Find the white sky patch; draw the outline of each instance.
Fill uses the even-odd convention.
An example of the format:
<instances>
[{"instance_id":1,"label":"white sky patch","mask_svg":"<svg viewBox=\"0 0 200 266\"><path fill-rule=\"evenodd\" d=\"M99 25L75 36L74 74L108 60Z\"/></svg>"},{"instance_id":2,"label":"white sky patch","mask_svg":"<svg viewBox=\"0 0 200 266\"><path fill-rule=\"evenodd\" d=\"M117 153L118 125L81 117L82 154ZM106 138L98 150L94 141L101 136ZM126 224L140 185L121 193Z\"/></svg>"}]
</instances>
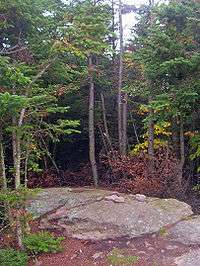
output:
<instances>
[{"instance_id":1,"label":"white sky patch","mask_svg":"<svg viewBox=\"0 0 200 266\"><path fill-rule=\"evenodd\" d=\"M131 28L135 25L136 21L135 15L134 13L131 13L123 15L123 23L124 35L124 39L126 40L130 37L131 33ZM136 5L134 6L138 7L148 2L145 0L126 0L122 2L125 4Z\"/></svg>"},{"instance_id":2,"label":"white sky patch","mask_svg":"<svg viewBox=\"0 0 200 266\"><path fill-rule=\"evenodd\" d=\"M124 39L125 41L129 39L131 35L131 28L135 25L136 21L136 15L133 13L129 13L131 14L127 14L123 15L123 23L124 35ZM136 7L140 7L141 5L148 4L149 0L125 0L121 2L125 3L123 4L135 5ZM155 0L155 3L168 2L167 0Z\"/></svg>"}]
</instances>

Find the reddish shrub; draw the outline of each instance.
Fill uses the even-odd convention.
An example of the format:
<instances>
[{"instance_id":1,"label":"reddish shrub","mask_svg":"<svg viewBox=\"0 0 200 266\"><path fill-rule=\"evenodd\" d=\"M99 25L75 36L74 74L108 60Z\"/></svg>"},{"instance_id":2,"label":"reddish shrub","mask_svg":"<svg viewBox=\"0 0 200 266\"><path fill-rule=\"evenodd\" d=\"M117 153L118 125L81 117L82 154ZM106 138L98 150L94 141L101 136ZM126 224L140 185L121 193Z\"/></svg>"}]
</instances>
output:
<instances>
[{"instance_id":1,"label":"reddish shrub","mask_svg":"<svg viewBox=\"0 0 200 266\"><path fill-rule=\"evenodd\" d=\"M92 183L92 175L91 171L90 166L89 164L85 164L80 166L80 168L76 171L67 170L58 172L54 170L50 169L41 173L33 173L29 175L28 187L30 188L41 187L50 188L48 187L65 186L82 186L91 185Z\"/></svg>"},{"instance_id":2,"label":"reddish shrub","mask_svg":"<svg viewBox=\"0 0 200 266\"><path fill-rule=\"evenodd\" d=\"M59 186L59 182L58 175L55 170L47 170L40 173L31 173L29 174L28 183L28 187L31 188L42 187L46 188Z\"/></svg>"},{"instance_id":3,"label":"reddish shrub","mask_svg":"<svg viewBox=\"0 0 200 266\"><path fill-rule=\"evenodd\" d=\"M90 165L89 163L87 164L81 165L79 169L75 171L67 170L63 172L62 181L62 185L75 186L84 186L91 185L93 181L92 180L92 174Z\"/></svg>"},{"instance_id":4,"label":"reddish shrub","mask_svg":"<svg viewBox=\"0 0 200 266\"><path fill-rule=\"evenodd\" d=\"M153 161L153 172L149 166L149 157L145 154L141 154L138 156L121 156L116 152L108 157L104 157L103 162L107 167L109 167L112 173L112 181L114 181L122 192L126 192L139 193L151 196L171 196L176 193L179 189L177 181L178 181L178 176L180 172L179 162L172 152L167 151L163 149L159 149L161 150L157 151Z\"/></svg>"}]
</instances>

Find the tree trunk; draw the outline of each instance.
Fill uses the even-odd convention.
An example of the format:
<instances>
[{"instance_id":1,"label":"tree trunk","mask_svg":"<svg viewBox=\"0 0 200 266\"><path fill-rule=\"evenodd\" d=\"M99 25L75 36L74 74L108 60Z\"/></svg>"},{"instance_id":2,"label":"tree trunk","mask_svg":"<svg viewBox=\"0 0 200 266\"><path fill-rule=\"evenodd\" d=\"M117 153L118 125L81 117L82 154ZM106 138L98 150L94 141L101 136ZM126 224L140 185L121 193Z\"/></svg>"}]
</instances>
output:
<instances>
[{"instance_id":1,"label":"tree trunk","mask_svg":"<svg viewBox=\"0 0 200 266\"><path fill-rule=\"evenodd\" d=\"M150 159L154 157L154 123L152 118L153 112L152 108L151 110L150 108L149 115L148 130L148 154L150 158Z\"/></svg>"},{"instance_id":2,"label":"tree trunk","mask_svg":"<svg viewBox=\"0 0 200 266\"><path fill-rule=\"evenodd\" d=\"M27 188L28 186L28 165L29 155L29 151L27 147L27 149L25 158L24 169L24 187Z\"/></svg>"},{"instance_id":3,"label":"tree trunk","mask_svg":"<svg viewBox=\"0 0 200 266\"><path fill-rule=\"evenodd\" d=\"M123 93L123 97L122 112L122 155L124 156L126 155L127 147L127 113L128 97L127 93Z\"/></svg>"},{"instance_id":4,"label":"tree trunk","mask_svg":"<svg viewBox=\"0 0 200 266\"><path fill-rule=\"evenodd\" d=\"M154 152L155 154L154 149L154 125L153 116L153 112L152 108L150 108L149 113L148 130L148 150L149 162L149 166L150 174L152 174L154 170ZM149 97L149 105L151 102L151 97Z\"/></svg>"},{"instance_id":5,"label":"tree trunk","mask_svg":"<svg viewBox=\"0 0 200 266\"><path fill-rule=\"evenodd\" d=\"M7 189L7 183L6 174L5 159L4 155L3 140L2 131L0 127L0 171L1 181L1 185L2 189L5 189L3 190Z\"/></svg>"},{"instance_id":6,"label":"tree trunk","mask_svg":"<svg viewBox=\"0 0 200 266\"><path fill-rule=\"evenodd\" d=\"M115 32L115 15L114 4L114 0L112 0L111 6L112 12L112 33L114 34ZM112 44L113 54L112 58L113 64L114 65L116 54L116 40L115 36L113 36L112 39Z\"/></svg>"},{"instance_id":7,"label":"tree trunk","mask_svg":"<svg viewBox=\"0 0 200 266\"><path fill-rule=\"evenodd\" d=\"M177 186L179 190L178 191L179 194L183 192L184 189L183 188L183 169L185 161L185 145L184 136L183 121L181 117L180 119L180 137L179 135L180 143L180 163L179 170L177 178L177 185L179 186ZM185 191L187 188L187 184L188 183L184 184L185 186ZM188 180L189 182L189 179Z\"/></svg>"},{"instance_id":8,"label":"tree trunk","mask_svg":"<svg viewBox=\"0 0 200 266\"><path fill-rule=\"evenodd\" d=\"M122 106L122 84L123 66L123 34L122 15L122 4L121 0L119 0L119 23L120 47L119 60L119 64L118 83L118 140L119 150L122 155L122 151L123 145L122 147L123 132L122 134L123 128L123 122L122 111L123 113Z\"/></svg>"},{"instance_id":9,"label":"tree trunk","mask_svg":"<svg viewBox=\"0 0 200 266\"><path fill-rule=\"evenodd\" d=\"M172 132L172 143L173 151L178 159L180 154L179 148L181 146L179 145L180 141L179 132L178 121L175 119L174 118L171 122Z\"/></svg>"},{"instance_id":10,"label":"tree trunk","mask_svg":"<svg viewBox=\"0 0 200 266\"><path fill-rule=\"evenodd\" d=\"M103 120L105 133L106 137L106 141L108 142L109 148L111 151L112 149L112 145L109 132L108 127L106 115L106 110L104 96L101 92L101 100L102 106Z\"/></svg>"},{"instance_id":11,"label":"tree trunk","mask_svg":"<svg viewBox=\"0 0 200 266\"><path fill-rule=\"evenodd\" d=\"M183 121L181 117L180 122L180 160L182 170L185 162L185 145L184 136Z\"/></svg>"},{"instance_id":12,"label":"tree trunk","mask_svg":"<svg viewBox=\"0 0 200 266\"><path fill-rule=\"evenodd\" d=\"M139 141L139 139L136 127L134 121L132 114L133 113L130 113L130 117L132 121L133 127L133 128L135 135L137 143L137 144L141 143Z\"/></svg>"},{"instance_id":13,"label":"tree trunk","mask_svg":"<svg viewBox=\"0 0 200 266\"><path fill-rule=\"evenodd\" d=\"M149 166L150 174L153 174L154 168L154 127L153 114L153 110L154 109L150 108L149 113L148 131L148 150L149 162ZM153 97L152 88L152 83L153 82L149 81L149 97L148 102L150 105ZM149 17L150 25L154 24L153 23L153 20L152 9L150 12L150 19ZM151 9L154 7L154 0L149 0L149 5Z\"/></svg>"},{"instance_id":14,"label":"tree trunk","mask_svg":"<svg viewBox=\"0 0 200 266\"><path fill-rule=\"evenodd\" d=\"M94 184L96 187L98 184L98 175L96 162L95 149L95 141L94 122L94 85L92 69L93 67L92 58L90 55L89 60L89 154L92 171Z\"/></svg>"},{"instance_id":15,"label":"tree trunk","mask_svg":"<svg viewBox=\"0 0 200 266\"><path fill-rule=\"evenodd\" d=\"M21 141L19 136L16 131L16 129L13 129L12 135L12 139L13 157L14 174L15 180L15 189L18 189L20 187L21 183L21 176L20 172L21 164ZM17 126L16 119L17 118L13 117L12 122L13 126L15 127Z\"/></svg>"}]
</instances>

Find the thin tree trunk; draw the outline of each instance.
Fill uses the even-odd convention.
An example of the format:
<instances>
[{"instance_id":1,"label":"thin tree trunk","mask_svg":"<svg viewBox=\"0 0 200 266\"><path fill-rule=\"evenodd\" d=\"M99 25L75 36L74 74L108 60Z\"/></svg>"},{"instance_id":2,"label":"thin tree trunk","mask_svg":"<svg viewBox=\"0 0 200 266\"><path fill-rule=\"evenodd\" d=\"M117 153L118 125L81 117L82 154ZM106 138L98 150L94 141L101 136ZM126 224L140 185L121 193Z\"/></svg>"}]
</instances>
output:
<instances>
[{"instance_id":1,"label":"thin tree trunk","mask_svg":"<svg viewBox=\"0 0 200 266\"><path fill-rule=\"evenodd\" d=\"M148 131L148 147L149 163L150 173L152 174L154 170L154 127L153 114L153 110L154 109L150 108L149 113ZM152 82L149 82L149 90L150 88L148 103L151 104L152 98L152 90L151 92L152 86ZM149 0L149 5L151 9L154 7L154 0ZM152 10L150 12L150 25L152 25L153 21Z\"/></svg>"},{"instance_id":2,"label":"thin tree trunk","mask_svg":"<svg viewBox=\"0 0 200 266\"><path fill-rule=\"evenodd\" d=\"M103 131L102 126L101 124L98 124L99 131L102 139L103 144L105 151L105 153L108 157L110 149L109 148L107 141L107 139Z\"/></svg>"},{"instance_id":3,"label":"thin tree trunk","mask_svg":"<svg viewBox=\"0 0 200 266\"><path fill-rule=\"evenodd\" d=\"M28 147L27 149L25 158L24 173L24 187L27 188L28 186L28 166L29 154Z\"/></svg>"},{"instance_id":4,"label":"thin tree trunk","mask_svg":"<svg viewBox=\"0 0 200 266\"><path fill-rule=\"evenodd\" d=\"M114 35L115 32L115 15L114 4L114 0L112 0L111 6L112 12L112 31ZM116 40L114 36L112 37L112 41L113 57L112 56L113 65L114 65L116 53Z\"/></svg>"},{"instance_id":5,"label":"thin tree trunk","mask_svg":"<svg viewBox=\"0 0 200 266\"><path fill-rule=\"evenodd\" d=\"M105 102L104 96L101 92L101 98L102 108L103 118L104 128L106 136L106 139L109 145L110 150L112 150L112 145L109 132L108 127L106 115L106 111Z\"/></svg>"},{"instance_id":6,"label":"thin tree trunk","mask_svg":"<svg viewBox=\"0 0 200 266\"><path fill-rule=\"evenodd\" d=\"M96 187L98 184L98 175L96 162L95 149L95 141L94 116L94 85L92 69L93 65L92 61L92 57L90 55L89 60L89 154L92 171L94 184Z\"/></svg>"},{"instance_id":7,"label":"thin tree trunk","mask_svg":"<svg viewBox=\"0 0 200 266\"><path fill-rule=\"evenodd\" d=\"M185 145L184 136L183 121L181 117L180 122L180 158L181 166L182 170L185 162Z\"/></svg>"},{"instance_id":8,"label":"thin tree trunk","mask_svg":"<svg viewBox=\"0 0 200 266\"><path fill-rule=\"evenodd\" d=\"M119 64L118 83L118 140L119 150L122 155L122 140L123 136L122 133L123 129L122 116L122 84L123 66L123 34L122 15L122 2L123 1L119 0L119 29L120 47L119 60Z\"/></svg>"},{"instance_id":9,"label":"thin tree trunk","mask_svg":"<svg viewBox=\"0 0 200 266\"><path fill-rule=\"evenodd\" d=\"M21 141L19 135L17 134L16 129L14 129L12 133L12 139L13 157L14 172L15 182L15 189L18 189L20 187L21 183L21 176L20 172L21 164ZM14 116L12 119L12 123L15 128L17 125L16 120L16 118Z\"/></svg>"},{"instance_id":10,"label":"thin tree trunk","mask_svg":"<svg viewBox=\"0 0 200 266\"><path fill-rule=\"evenodd\" d=\"M183 121L181 117L179 122L180 128L179 142L180 148L180 161L179 170L177 178L177 186L178 190L177 193L182 193L187 189L187 185L189 184L185 183L183 189L183 169L185 161L185 145L184 136ZM188 178L188 180L187 182L190 180Z\"/></svg>"},{"instance_id":11,"label":"thin tree trunk","mask_svg":"<svg viewBox=\"0 0 200 266\"><path fill-rule=\"evenodd\" d=\"M178 121L174 119L171 121L172 127L172 144L173 150L177 158L179 158L180 153L179 150L179 144L180 140L179 142L180 136L179 138L178 122Z\"/></svg>"},{"instance_id":12,"label":"thin tree trunk","mask_svg":"<svg viewBox=\"0 0 200 266\"><path fill-rule=\"evenodd\" d=\"M54 167L57 172L58 176L59 175L59 171L60 172L58 167L53 157L52 157L50 152L47 146L45 141L42 136L41 134L40 137L46 151L47 156L48 156L52 163Z\"/></svg>"},{"instance_id":13,"label":"thin tree trunk","mask_svg":"<svg viewBox=\"0 0 200 266\"><path fill-rule=\"evenodd\" d=\"M150 174L153 174L154 170L154 153L155 155L154 148L154 125L153 116L153 112L152 108L150 108L149 113L148 130L148 148L149 164L149 168ZM149 105L151 102L151 97L149 97Z\"/></svg>"},{"instance_id":14,"label":"thin tree trunk","mask_svg":"<svg viewBox=\"0 0 200 266\"><path fill-rule=\"evenodd\" d=\"M122 112L122 155L126 155L127 147L127 115L128 97L127 93L123 93L123 97Z\"/></svg>"},{"instance_id":15,"label":"thin tree trunk","mask_svg":"<svg viewBox=\"0 0 200 266\"><path fill-rule=\"evenodd\" d=\"M133 125L134 132L136 137L137 144L141 143L139 141L139 140L136 128L132 114L133 113L130 113L130 117L132 121Z\"/></svg>"},{"instance_id":16,"label":"thin tree trunk","mask_svg":"<svg viewBox=\"0 0 200 266\"><path fill-rule=\"evenodd\" d=\"M7 184L6 173L5 160L4 153L3 142L3 138L1 128L0 129L0 175L2 180L1 183L2 188L5 190L7 189Z\"/></svg>"},{"instance_id":17,"label":"thin tree trunk","mask_svg":"<svg viewBox=\"0 0 200 266\"><path fill-rule=\"evenodd\" d=\"M153 115L153 111L154 110L150 109L149 114L148 130L148 154L150 158L150 159L154 157L154 124L152 116Z\"/></svg>"}]
</instances>

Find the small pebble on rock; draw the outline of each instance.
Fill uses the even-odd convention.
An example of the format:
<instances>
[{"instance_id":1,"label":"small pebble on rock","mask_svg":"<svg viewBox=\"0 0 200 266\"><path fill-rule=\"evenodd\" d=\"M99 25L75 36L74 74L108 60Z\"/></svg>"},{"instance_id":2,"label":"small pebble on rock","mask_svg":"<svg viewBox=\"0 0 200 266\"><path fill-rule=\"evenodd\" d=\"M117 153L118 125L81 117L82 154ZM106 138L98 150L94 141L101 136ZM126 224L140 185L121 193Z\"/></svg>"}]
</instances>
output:
<instances>
[{"instance_id":1,"label":"small pebble on rock","mask_svg":"<svg viewBox=\"0 0 200 266\"><path fill-rule=\"evenodd\" d=\"M135 197L136 200L141 202L145 202L147 198L145 195L140 194L136 194Z\"/></svg>"},{"instance_id":2,"label":"small pebble on rock","mask_svg":"<svg viewBox=\"0 0 200 266\"><path fill-rule=\"evenodd\" d=\"M124 197L116 195L109 195L111 196L106 196L105 199L109 201L112 201L116 203L124 203L125 201Z\"/></svg>"}]
</instances>

